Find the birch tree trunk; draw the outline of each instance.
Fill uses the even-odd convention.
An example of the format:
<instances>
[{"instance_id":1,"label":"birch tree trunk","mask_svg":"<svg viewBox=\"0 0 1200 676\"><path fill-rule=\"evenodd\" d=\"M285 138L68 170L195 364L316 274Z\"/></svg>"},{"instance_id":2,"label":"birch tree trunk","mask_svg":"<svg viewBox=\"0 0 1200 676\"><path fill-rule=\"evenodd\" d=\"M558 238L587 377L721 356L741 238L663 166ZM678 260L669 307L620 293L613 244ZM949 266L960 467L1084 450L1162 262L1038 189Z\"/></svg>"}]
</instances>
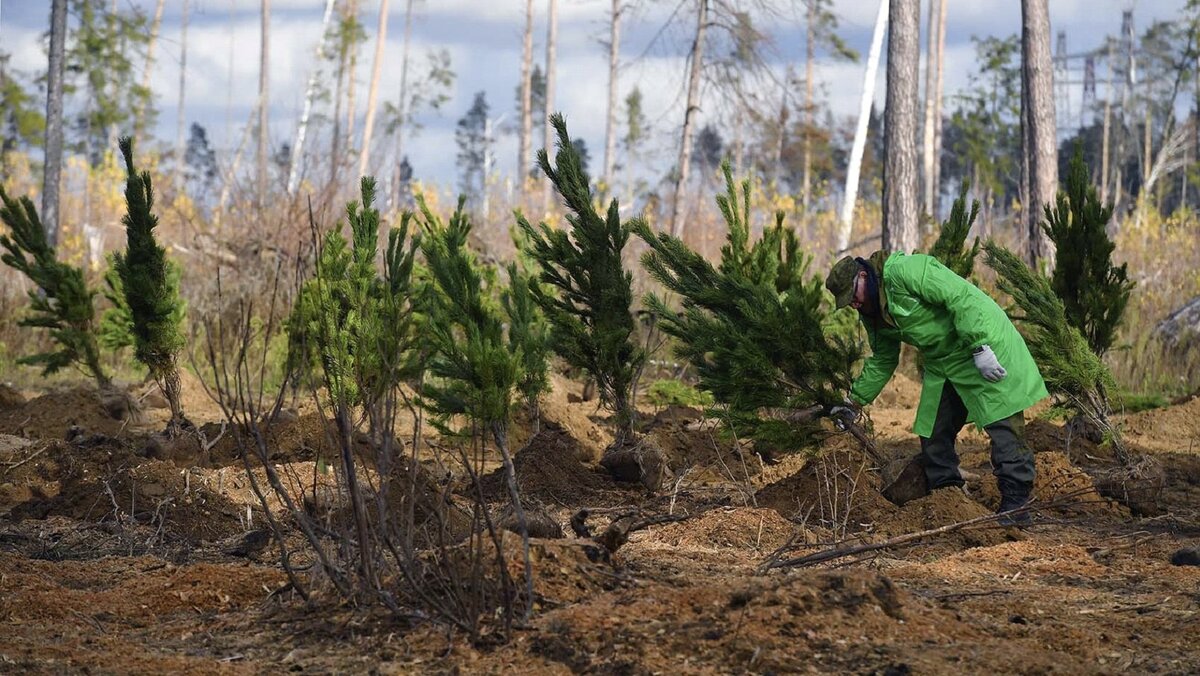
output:
<instances>
[{"instance_id":1,"label":"birch tree trunk","mask_svg":"<svg viewBox=\"0 0 1200 676\"><path fill-rule=\"evenodd\" d=\"M934 122L933 177L932 181L934 187L931 213L935 215L940 214L942 152L943 136L943 119L942 110L944 85L945 40L946 28L946 16L949 0L939 0L940 9L939 13L937 31L938 38L936 54L936 85L934 103Z\"/></svg>"},{"instance_id":2,"label":"birch tree trunk","mask_svg":"<svg viewBox=\"0 0 1200 676\"><path fill-rule=\"evenodd\" d=\"M270 0L261 0L261 30L260 53L258 141L256 161L257 169L257 198L261 206L266 194L267 186L269 95L269 42Z\"/></svg>"},{"instance_id":3,"label":"birch tree trunk","mask_svg":"<svg viewBox=\"0 0 1200 676\"><path fill-rule=\"evenodd\" d=\"M53 0L51 7L51 20L48 61L45 152L42 204L42 220L50 247L56 246L59 232L59 194L63 145L63 81L67 10L67 0Z\"/></svg>"},{"instance_id":4,"label":"birch tree trunk","mask_svg":"<svg viewBox=\"0 0 1200 676\"><path fill-rule=\"evenodd\" d=\"M918 166L916 140L919 58L919 3L912 0L891 0L888 43L887 84L884 130L885 157L884 168L882 246L885 250L910 252L918 247L917 220L919 205L917 195Z\"/></svg>"},{"instance_id":5,"label":"birch tree trunk","mask_svg":"<svg viewBox=\"0 0 1200 676\"><path fill-rule=\"evenodd\" d=\"M289 195L294 195L298 182L301 159L314 99L319 78L320 64L325 54L325 45L333 9L336 0L327 0L323 16L321 32L316 49L314 65L307 84L302 112L292 147L289 165L289 173L286 190Z\"/></svg>"},{"instance_id":6,"label":"birch tree trunk","mask_svg":"<svg viewBox=\"0 0 1200 676\"><path fill-rule=\"evenodd\" d=\"M814 47L813 43L815 36L814 21L816 13L816 0L809 0L808 4L806 38L806 72L802 138L802 180L801 203L805 209L809 209L811 194L811 131L813 127L813 89Z\"/></svg>"},{"instance_id":7,"label":"birch tree trunk","mask_svg":"<svg viewBox=\"0 0 1200 676\"><path fill-rule=\"evenodd\" d=\"M1023 205L1027 243L1027 261L1034 265L1041 261L1052 267L1054 252L1053 245L1040 227L1042 206L1053 202L1057 189L1057 154L1055 104L1053 97L1052 64L1050 46L1050 25L1046 0L1022 0L1022 55L1023 69L1022 88L1026 114L1024 120L1027 130L1022 136L1024 142L1023 155L1029 162L1027 188L1029 201Z\"/></svg>"},{"instance_id":8,"label":"birch tree trunk","mask_svg":"<svg viewBox=\"0 0 1200 676\"><path fill-rule=\"evenodd\" d=\"M413 0L406 0L405 22L401 68L400 93L397 109L395 160L393 172L393 192L395 196L396 204L400 204L401 196L403 153L404 131L407 120L408 86L408 71L412 28Z\"/></svg>"},{"instance_id":9,"label":"birch tree trunk","mask_svg":"<svg viewBox=\"0 0 1200 676\"><path fill-rule=\"evenodd\" d=\"M356 36L352 36L350 40L350 46L346 85L346 102L347 106L346 119L346 128L347 154L352 151L352 145L354 141L356 121L356 81L358 46ZM357 26L359 11L358 0L348 0L348 16L352 17Z\"/></svg>"},{"instance_id":10,"label":"birch tree trunk","mask_svg":"<svg viewBox=\"0 0 1200 676\"><path fill-rule=\"evenodd\" d=\"M607 191L612 192L615 157L617 128L616 119L619 105L618 98L618 71L620 39L621 0L612 0L610 31L608 102L606 121L605 144L605 152L603 172L603 183Z\"/></svg>"},{"instance_id":11,"label":"birch tree trunk","mask_svg":"<svg viewBox=\"0 0 1200 676\"><path fill-rule=\"evenodd\" d=\"M154 53L163 15L166 0L157 0L156 7L147 42L146 55L141 84L143 89L149 91L151 77L154 61ZM140 140L144 129L145 117L145 103L139 103L135 118L134 137Z\"/></svg>"},{"instance_id":12,"label":"birch tree trunk","mask_svg":"<svg viewBox=\"0 0 1200 676\"><path fill-rule=\"evenodd\" d=\"M890 0L880 0L865 72L858 121L848 166L845 190L835 251L839 253L848 250L853 222L853 215L860 177L862 158L865 146L875 89L875 85L882 48L883 36L888 22L889 4Z\"/></svg>"},{"instance_id":13,"label":"birch tree trunk","mask_svg":"<svg viewBox=\"0 0 1200 676\"><path fill-rule=\"evenodd\" d=\"M369 162L371 140L375 121L379 82L382 68L383 54L386 38L388 18L388 8L389 0L381 0L380 4L376 44L373 62L372 77L369 87L366 114L358 166L358 176L366 176Z\"/></svg>"},{"instance_id":14,"label":"birch tree trunk","mask_svg":"<svg viewBox=\"0 0 1200 676\"><path fill-rule=\"evenodd\" d=\"M518 139L517 178L519 182L520 197L523 201L526 196L528 180L529 165L532 155L532 88L531 75L533 55L534 0L526 0L522 58L520 71L521 83L521 104Z\"/></svg>"},{"instance_id":15,"label":"birch tree trunk","mask_svg":"<svg viewBox=\"0 0 1200 676\"><path fill-rule=\"evenodd\" d=\"M696 36L692 47L690 69L681 144L676 171L676 177L670 223L670 231L673 236L682 237L684 203L691 159L693 130L695 123L695 115L698 111L699 101L700 77L703 65L703 46L707 25L708 0L699 0L698 6Z\"/></svg>"},{"instance_id":16,"label":"birch tree trunk","mask_svg":"<svg viewBox=\"0 0 1200 676\"><path fill-rule=\"evenodd\" d=\"M185 131L185 102L186 80L187 44L187 33L189 17L189 0L183 0L181 23L179 84L179 92L177 112L176 170L176 188L182 192L184 186L186 142Z\"/></svg>"},{"instance_id":17,"label":"birch tree trunk","mask_svg":"<svg viewBox=\"0 0 1200 676\"><path fill-rule=\"evenodd\" d=\"M545 104L543 115L545 152L553 158L553 142L555 134L550 118L554 111L555 83L556 78L555 67L557 32L557 0L549 0L546 53L545 84ZM548 177L543 176L543 213L549 213L553 191L553 187Z\"/></svg>"},{"instance_id":18,"label":"birch tree trunk","mask_svg":"<svg viewBox=\"0 0 1200 676\"><path fill-rule=\"evenodd\" d=\"M935 118L936 112L934 100L936 93L938 37L938 17L942 0L929 0L927 21L924 114L924 122L922 152L923 163L922 170L922 182L924 190L923 210L936 220L934 209L934 193L937 187L934 181L934 165L936 161L934 153Z\"/></svg>"}]
</instances>

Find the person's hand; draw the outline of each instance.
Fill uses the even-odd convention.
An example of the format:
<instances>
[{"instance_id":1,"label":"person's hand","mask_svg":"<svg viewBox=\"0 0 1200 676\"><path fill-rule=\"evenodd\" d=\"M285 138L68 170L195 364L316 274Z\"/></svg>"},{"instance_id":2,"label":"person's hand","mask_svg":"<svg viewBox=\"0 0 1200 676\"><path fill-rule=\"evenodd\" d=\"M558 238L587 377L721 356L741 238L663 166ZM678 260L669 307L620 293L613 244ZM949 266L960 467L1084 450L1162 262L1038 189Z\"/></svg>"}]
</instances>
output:
<instances>
[{"instance_id":1,"label":"person's hand","mask_svg":"<svg viewBox=\"0 0 1200 676\"><path fill-rule=\"evenodd\" d=\"M985 379L991 382L997 382L1006 377L1007 373L996 357L989 345L982 345L973 352L973 357L975 365Z\"/></svg>"},{"instance_id":2,"label":"person's hand","mask_svg":"<svg viewBox=\"0 0 1200 676\"><path fill-rule=\"evenodd\" d=\"M842 404L832 406L829 411L830 417L834 420L835 424L841 423L842 425L855 422L857 421L861 414L861 408L853 401L849 397L845 397Z\"/></svg>"}]
</instances>

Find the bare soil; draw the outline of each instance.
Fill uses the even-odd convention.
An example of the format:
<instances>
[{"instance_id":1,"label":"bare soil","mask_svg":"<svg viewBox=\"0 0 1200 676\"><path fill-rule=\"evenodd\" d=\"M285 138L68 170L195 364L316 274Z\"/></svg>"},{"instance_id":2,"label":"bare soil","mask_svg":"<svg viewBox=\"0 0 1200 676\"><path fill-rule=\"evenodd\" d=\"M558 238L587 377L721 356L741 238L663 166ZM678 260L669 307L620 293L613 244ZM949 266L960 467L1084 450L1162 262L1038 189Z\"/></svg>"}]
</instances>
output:
<instances>
[{"instance_id":1,"label":"bare soil","mask_svg":"<svg viewBox=\"0 0 1200 676\"><path fill-rule=\"evenodd\" d=\"M612 481L595 463L612 438L594 402L577 402L577 385L558 377L537 425L527 414L512 432L518 481L525 500L566 534L572 514L589 508L593 530L622 512L687 518L639 530L607 561L590 539L534 539L532 558L539 599L530 624L504 645L473 646L456 633L418 618L397 618L377 609L345 607L320 589L309 606L287 590L274 545L251 547L264 517L231 435L200 457L156 457L149 439L165 418L152 404L141 422L115 421L86 385L0 403L0 673L261 673L265 672L598 673L1197 673L1200 663L1200 568L1169 564L1171 552L1200 542L1200 405L1196 400L1118 418L1132 447L1155 458L1166 469L1162 515L1143 519L1096 492L1091 473L1104 462L1103 449L1069 436L1058 423L1032 419L1028 430L1038 469L1034 526L1019 530L991 525L958 531L849 562L763 573L759 567L782 547L792 554L874 542L990 514L998 502L984 435L967 428L958 448L971 477L966 491L942 490L898 508L879 494L879 473L847 437L830 432L819 456L785 455L766 465L748 447L723 438L698 410L670 409L644 415L638 431L652 436L668 457L670 476L658 493ZM283 417L267 433L272 462L294 496L336 494L326 422L311 410ZM920 384L898 377L870 413L877 444L894 457L911 456L919 447L910 429ZM463 480L423 456L421 509L461 510ZM218 411L189 386L189 416L212 437L220 430ZM489 507L502 514L508 498L499 472L483 478ZM514 575L525 565L512 546L504 548Z\"/></svg>"}]
</instances>

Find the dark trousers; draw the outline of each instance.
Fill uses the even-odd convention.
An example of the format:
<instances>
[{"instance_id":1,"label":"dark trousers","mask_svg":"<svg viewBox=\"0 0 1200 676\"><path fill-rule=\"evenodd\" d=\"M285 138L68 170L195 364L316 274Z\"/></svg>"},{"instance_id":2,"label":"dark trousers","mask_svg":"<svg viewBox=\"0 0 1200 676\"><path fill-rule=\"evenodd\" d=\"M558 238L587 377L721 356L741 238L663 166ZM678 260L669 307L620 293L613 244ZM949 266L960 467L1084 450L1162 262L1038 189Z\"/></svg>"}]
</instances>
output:
<instances>
[{"instance_id":1,"label":"dark trousers","mask_svg":"<svg viewBox=\"0 0 1200 676\"><path fill-rule=\"evenodd\" d=\"M960 486L964 483L959 470L959 458L955 449L956 436L966 422L969 412L952 384L947 381L944 385L931 436L921 439L923 462L930 490L951 486ZM984 427L991 441L991 463L1002 494L1028 495L1032 487L1035 472L1033 454L1026 445L1023 411Z\"/></svg>"}]
</instances>

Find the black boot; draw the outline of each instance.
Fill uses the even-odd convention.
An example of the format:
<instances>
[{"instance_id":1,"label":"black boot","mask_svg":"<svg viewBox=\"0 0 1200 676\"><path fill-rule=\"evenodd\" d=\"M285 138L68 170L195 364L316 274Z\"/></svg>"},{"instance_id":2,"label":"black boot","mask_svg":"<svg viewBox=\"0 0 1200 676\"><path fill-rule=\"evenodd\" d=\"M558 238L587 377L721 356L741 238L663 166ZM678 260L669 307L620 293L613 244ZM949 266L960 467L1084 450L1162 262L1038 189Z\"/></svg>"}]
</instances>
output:
<instances>
[{"instance_id":1,"label":"black boot","mask_svg":"<svg viewBox=\"0 0 1200 676\"><path fill-rule=\"evenodd\" d=\"M998 478L998 485L1001 495L1001 501L997 513L1003 515L997 522L1003 526L1027 526L1031 521L1029 512L1025 511L1015 514L1007 513L1025 506L1030 500L1032 486L1006 478Z\"/></svg>"}]
</instances>

